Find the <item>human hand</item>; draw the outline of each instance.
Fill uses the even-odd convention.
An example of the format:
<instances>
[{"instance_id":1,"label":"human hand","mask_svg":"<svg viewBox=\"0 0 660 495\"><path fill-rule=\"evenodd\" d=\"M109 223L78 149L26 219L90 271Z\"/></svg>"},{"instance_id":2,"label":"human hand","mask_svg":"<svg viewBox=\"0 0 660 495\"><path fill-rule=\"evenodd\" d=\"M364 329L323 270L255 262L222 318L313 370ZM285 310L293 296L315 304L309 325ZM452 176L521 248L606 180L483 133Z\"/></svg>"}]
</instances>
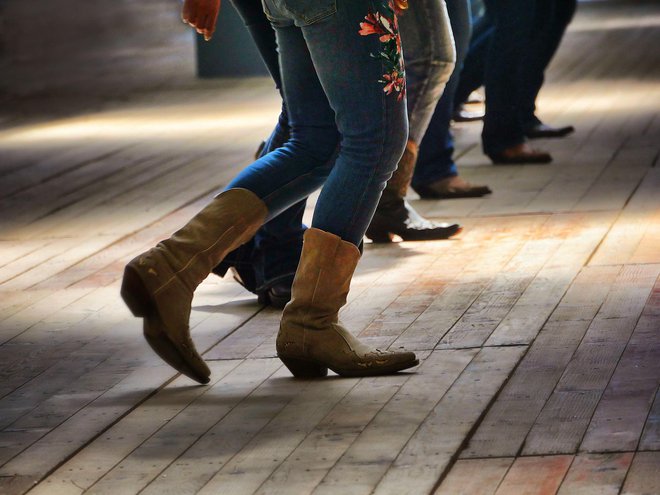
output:
<instances>
[{"instance_id":1,"label":"human hand","mask_svg":"<svg viewBox=\"0 0 660 495\"><path fill-rule=\"evenodd\" d=\"M185 0L182 11L182 21L196 29L197 33L202 34L207 42L210 40L214 33L217 19L220 7L220 0Z\"/></svg>"}]
</instances>

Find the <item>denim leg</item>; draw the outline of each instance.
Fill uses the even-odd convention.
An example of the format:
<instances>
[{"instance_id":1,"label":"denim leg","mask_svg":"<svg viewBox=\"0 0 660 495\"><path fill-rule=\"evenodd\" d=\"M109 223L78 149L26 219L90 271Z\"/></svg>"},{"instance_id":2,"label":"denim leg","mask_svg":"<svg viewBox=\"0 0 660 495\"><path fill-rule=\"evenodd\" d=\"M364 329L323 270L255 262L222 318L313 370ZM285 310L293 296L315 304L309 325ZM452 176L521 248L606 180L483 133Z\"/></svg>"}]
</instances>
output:
<instances>
[{"instance_id":1,"label":"denim leg","mask_svg":"<svg viewBox=\"0 0 660 495\"><path fill-rule=\"evenodd\" d=\"M436 106L453 71L456 58L453 36L446 5L444 0L415 0L400 19L399 24L405 57L409 130L409 139L419 144L426 131Z\"/></svg>"},{"instance_id":2,"label":"denim leg","mask_svg":"<svg viewBox=\"0 0 660 495\"><path fill-rule=\"evenodd\" d=\"M350 242L359 245L370 222L382 192L402 154L408 137L408 125L406 112L405 87L397 19L389 3L360 0L336 0L337 11L330 21L303 27L302 31L319 78L326 92L330 105L335 110L337 126L342 138L338 157L318 200L312 224L316 228L333 233Z\"/></svg>"},{"instance_id":3,"label":"denim leg","mask_svg":"<svg viewBox=\"0 0 660 495\"><path fill-rule=\"evenodd\" d=\"M536 0L536 6L534 28L532 42L526 51L526 55L521 69L520 112L523 126L531 126L540 122L535 116L535 102L544 81L545 70L551 61L559 46L568 25L572 19L576 9L577 0Z\"/></svg>"},{"instance_id":4,"label":"denim leg","mask_svg":"<svg viewBox=\"0 0 660 495\"><path fill-rule=\"evenodd\" d=\"M288 208L265 224L258 230L253 239L254 249L251 260L256 277L256 292L263 291L282 280L293 277L297 268L302 248L303 237L306 227L302 221L307 202L306 198ZM267 140L260 156L263 156L285 144L289 137L288 116L283 103L279 122L272 134Z\"/></svg>"},{"instance_id":5,"label":"denim leg","mask_svg":"<svg viewBox=\"0 0 660 495\"><path fill-rule=\"evenodd\" d=\"M277 51L275 33L269 21L263 12L263 8L260 0L232 0L233 5L242 19L252 38L268 70L276 85L277 89L281 91L281 80L279 66L277 58Z\"/></svg>"},{"instance_id":6,"label":"denim leg","mask_svg":"<svg viewBox=\"0 0 660 495\"><path fill-rule=\"evenodd\" d=\"M445 90L436 107L425 135L420 146L418 159L412 182L413 188L417 185L424 185L450 176L457 175L457 169L453 159L454 148L452 135L449 128L454 105L454 96L458 83L460 71L469 45L471 29L471 22L470 9L468 0L447 0L447 6L456 45L457 60L456 67L446 86Z\"/></svg>"},{"instance_id":7,"label":"denim leg","mask_svg":"<svg viewBox=\"0 0 660 495\"><path fill-rule=\"evenodd\" d=\"M322 2L312 4L303 0L287 0L287 9L281 8L281 1L265 1L276 28L283 79L283 86L291 131L290 139L284 146L266 155L242 172L229 186L248 188L264 200L272 216L312 192L317 186L317 179L328 172L326 165L341 137L341 147L316 206L313 224L316 228L333 233L359 246L381 193L403 151L407 137L407 122L404 92L405 82L398 51L398 32L395 18L386 4L377 4L377 11L372 10L372 1L338 0L335 5ZM385 29L389 34L379 35L374 29ZM320 16L317 7L325 10Z\"/></svg>"},{"instance_id":8,"label":"denim leg","mask_svg":"<svg viewBox=\"0 0 660 495\"><path fill-rule=\"evenodd\" d=\"M454 100L454 108L465 103L472 92L482 86L484 82L485 67L489 45L494 29L488 17L486 14L473 23L473 33L471 39L469 48L460 73L459 81Z\"/></svg>"},{"instance_id":9,"label":"denim leg","mask_svg":"<svg viewBox=\"0 0 660 495\"><path fill-rule=\"evenodd\" d=\"M248 290L259 291L286 277L292 277L296 270L302 246L302 240L305 229L302 219L306 203L305 199L286 210L263 226L250 241L228 255L216 271L223 275L231 265L237 268ZM232 0L234 5L250 33L280 93L282 87L275 32L264 13L261 0ZM283 145L289 139L289 127L286 107L283 103L276 127L266 141L260 157Z\"/></svg>"},{"instance_id":10,"label":"denim leg","mask_svg":"<svg viewBox=\"0 0 660 495\"><path fill-rule=\"evenodd\" d=\"M278 42L282 67L285 103L289 116L290 135L288 141L282 146L261 157L241 172L226 188L244 188L251 191L264 201L269 211L267 218L268 222L294 204L305 198L321 186L327 176L332 165L328 163L339 141L339 136L334 121L334 113L327 103L327 99L315 73L314 68L304 43L294 46L284 46L278 28ZM284 63L290 57L295 58L298 64L296 71L303 75L293 88ZM300 113L304 114L304 119L296 118ZM289 93L295 93L295 98L289 98ZM301 102L304 109L301 113ZM300 30L292 27L288 29Z\"/></svg>"},{"instance_id":11,"label":"denim leg","mask_svg":"<svg viewBox=\"0 0 660 495\"><path fill-rule=\"evenodd\" d=\"M536 0L485 0L487 10L495 28L489 50L485 75L486 99L486 110L482 135L483 151L489 155L497 154L509 147L525 142L524 131L520 117L519 102L521 87L520 73L526 50L531 38L533 28Z\"/></svg>"}]
</instances>

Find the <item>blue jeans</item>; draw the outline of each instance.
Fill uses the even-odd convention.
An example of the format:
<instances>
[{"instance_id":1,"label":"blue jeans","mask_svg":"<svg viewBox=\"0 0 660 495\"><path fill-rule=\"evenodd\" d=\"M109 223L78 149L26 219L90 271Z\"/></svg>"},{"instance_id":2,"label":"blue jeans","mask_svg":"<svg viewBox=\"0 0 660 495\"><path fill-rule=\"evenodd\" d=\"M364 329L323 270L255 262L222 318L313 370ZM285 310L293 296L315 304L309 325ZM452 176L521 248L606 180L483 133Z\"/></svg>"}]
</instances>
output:
<instances>
[{"instance_id":1,"label":"blue jeans","mask_svg":"<svg viewBox=\"0 0 660 495\"><path fill-rule=\"evenodd\" d=\"M454 108L465 103L472 92L484 85L484 81L485 65L490 41L494 30L492 23L486 14L475 19L473 15L472 34L468 51L460 74L458 86L455 95Z\"/></svg>"},{"instance_id":2,"label":"blue jeans","mask_svg":"<svg viewBox=\"0 0 660 495\"><path fill-rule=\"evenodd\" d=\"M420 185L424 185L448 177L457 175L457 169L453 159L454 148L453 139L450 130L450 125L454 104L454 96L458 83L459 74L469 46L471 27L471 21L470 8L468 0L446 0L447 6L455 41L457 58L456 67L434 112L430 123L420 146L418 159L412 181L413 188Z\"/></svg>"},{"instance_id":3,"label":"blue jeans","mask_svg":"<svg viewBox=\"0 0 660 495\"><path fill-rule=\"evenodd\" d=\"M223 277L230 267L236 267L247 289L253 292L260 292L285 279L292 280L296 270L302 246L303 235L306 228L302 221L306 203L305 198L264 225L250 241L228 254L222 262L213 271ZM282 88L275 32L265 14L260 0L233 0L233 4L251 35L269 72L282 95ZM260 157L283 145L289 138L288 117L284 103L274 131L266 140Z\"/></svg>"},{"instance_id":4,"label":"blue jeans","mask_svg":"<svg viewBox=\"0 0 660 495\"><path fill-rule=\"evenodd\" d=\"M312 223L314 227L334 234L358 246L370 221L381 193L403 151L407 137L406 110L397 30L379 35L377 30L385 26L376 22L379 15L390 20L389 26L396 27L394 14L385 3L378 3L372 12L372 3L364 0L266 0L263 5L275 30L279 50L283 92L291 134L286 144L262 157L241 172L226 188L247 188L264 201L269 211L268 221L312 193L327 176L316 207ZM340 150L333 164L330 160L341 140Z\"/></svg>"},{"instance_id":5,"label":"blue jeans","mask_svg":"<svg viewBox=\"0 0 660 495\"><path fill-rule=\"evenodd\" d=\"M405 52L408 112L410 124L410 139L418 143L425 132L438 100L453 70L455 59L455 51L449 18L444 0L416 0L399 20L400 30ZM300 254L304 229L300 227L304 201L286 210L262 227L253 240L232 253L223 262L222 275L230 265L239 268L248 289L257 292L288 278L292 280ZM275 74L273 67L279 69L274 32L262 11L258 0L234 0L234 4L244 20L279 89L280 85L279 71ZM275 149L288 139L288 123L284 105L278 124L266 144L264 153ZM250 281L249 277L256 277L256 281ZM259 10L254 8L258 2Z\"/></svg>"}]
</instances>

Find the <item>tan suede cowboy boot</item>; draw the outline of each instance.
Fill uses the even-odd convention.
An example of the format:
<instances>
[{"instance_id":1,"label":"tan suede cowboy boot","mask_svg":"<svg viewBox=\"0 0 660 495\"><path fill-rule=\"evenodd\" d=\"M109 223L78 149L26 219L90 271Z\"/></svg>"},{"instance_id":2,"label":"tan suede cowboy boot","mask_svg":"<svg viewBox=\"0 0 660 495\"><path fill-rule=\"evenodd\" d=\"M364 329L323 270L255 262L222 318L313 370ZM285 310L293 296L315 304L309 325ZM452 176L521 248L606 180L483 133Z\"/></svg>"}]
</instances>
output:
<instances>
[{"instance_id":1,"label":"tan suede cowboy boot","mask_svg":"<svg viewBox=\"0 0 660 495\"><path fill-rule=\"evenodd\" d=\"M196 349L190 335L189 321L193 292L225 255L251 238L267 217L267 208L256 195L246 189L230 189L220 194L181 229L155 247L136 257L126 265L120 294L134 315L144 318L144 337L155 352L165 361L180 372L201 383L209 383L210 370Z\"/></svg>"},{"instance_id":2,"label":"tan suede cowboy boot","mask_svg":"<svg viewBox=\"0 0 660 495\"><path fill-rule=\"evenodd\" d=\"M293 285L291 302L285 307L276 344L278 356L295 377L315 377L326 376L328 367L339 375L350 377L389 374L412 367L418 364L415 354L411 352L381 351L363 344L341 325L338 319L339 309L345 304L351 279L361 254L357 247L335 235L315 228L310 228L305 232L302 254Z\"/></svg>"}]
</instances>

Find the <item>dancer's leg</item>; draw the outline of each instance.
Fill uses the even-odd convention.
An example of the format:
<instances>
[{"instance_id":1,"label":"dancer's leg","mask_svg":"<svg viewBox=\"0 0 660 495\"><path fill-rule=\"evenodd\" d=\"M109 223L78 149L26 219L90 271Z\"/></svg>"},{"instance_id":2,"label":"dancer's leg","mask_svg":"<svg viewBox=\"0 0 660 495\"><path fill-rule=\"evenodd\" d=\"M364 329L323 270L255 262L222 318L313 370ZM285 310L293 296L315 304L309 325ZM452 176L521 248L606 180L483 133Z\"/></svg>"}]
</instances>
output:
<instances>
[{"instance_id":1,"label":"dancer's leg","mask_svg":"<svg viewBox=\"0 0 660 495\"><path fill-rule=\"evenodd\" d=\"M384 191L366 235L375 242L391 242L393 233L405 240L429 240L446 239L460 231L460 225L433 222L422 217L405 199L413 174L416 162L418 145L425 133L437 103L453 70L455 62L455 51L452 32L445 0L416 0L400 19L401 36L405 54L408 97L408 114L410 125L410 134L406 149Z\"/></svg>"}]
</instances>

